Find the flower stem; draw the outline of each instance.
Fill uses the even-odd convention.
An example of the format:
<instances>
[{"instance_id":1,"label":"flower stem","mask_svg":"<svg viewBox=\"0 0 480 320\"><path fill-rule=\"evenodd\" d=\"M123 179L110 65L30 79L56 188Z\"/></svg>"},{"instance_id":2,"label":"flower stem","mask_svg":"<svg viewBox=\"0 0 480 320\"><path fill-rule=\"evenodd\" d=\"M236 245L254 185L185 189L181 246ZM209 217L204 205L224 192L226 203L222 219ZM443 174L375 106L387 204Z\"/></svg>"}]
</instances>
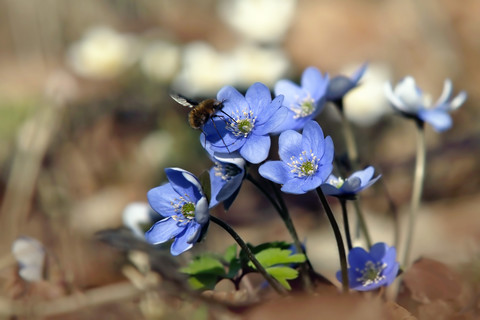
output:
<instances>
[{"instance_id":1,"label":"flower stem","mask_svg":"<svg viewBox=\"0 0 480 320\"><path fill-rule=\"evenodd\" d=\"M337 244L339 254L341 270L342 280L342 288L344 293L348 292L349 288L348 272L346 254L341 233L332 211L324 194L319 186L316 190L318 196L324 208L334 233Z\"/></svg>"},{"instance_id":2,"label":"flower stem","mask_svg":"<svg viewBox=\"0 0 480 320\"><path fill-rule=\"evenodd\" d=\"M269 284L277 293L281 295L285 295L286 293L285 289L270 275L260 263L247 245L239 235L226 223L222 220L214 216L210 216L211 221L215 223L221 227L229 233L247 255L250 260L256 268L258 272L260 272Z\"/></svg>"},{"instance_id":3,"label":"flower stem","mask_svg":"<svg viewBox=\"0 0 480 320\"><path fill-rule=\"evenodd\" d=\"M283 221L288 231L294 242L295 247L298 253L302 253L306 256L305 252L302 247L292 220L289 213L282 196L275 186L272 183L272 187L277 198L278 202L248 173L246 179L256 186L269 200L275 208L279 214ZM313 269L307 256L306 259L306 263L300 264L300 270L302 278L303 283L306 289L310 290L312 286L311 280L309 276L309 269L313 270Z\"/></svg>"},{"instance_id":4,"label":"flower stem","mask_svg":"<svg viewBox=\"0 0 480 320\"><path fill-rule=\"evenodd\" d=\"M353 171L359 170L359 163L358 150L355 139L351 124L346 117L343 107L343 100L340 100L335 103L340 111L342 123L342 129L345 141L346 148L350 166ZM354 206L360 229L362 230L366 242L368 247L371 247L372 242L360 204L360 200L358 197L354 202Z\"/></svg>"},{"instance_id":5,"label":"flower stem","mask_svg":"<svg viewBox=\"0 0 480 320\"><path fill-rule=\"evenodd\" d=\"M410 261L411 246L412 246L415 223L423 191L423 184L425 175L426 157L426 147L424 127L424 121L417 121L417 141L416 160L412 195L411 202L411 207L408 220L407 235L403 261L403 266L406 267L409 265Z\"/></svg>"},{"instance_id":6,"label":"flower stem","mask_svg":"<svg viewBox=\"0 0 480 320\"><path fill-rule=\"evenodd\" d=\"M340 199L340 201L342 209L342 214L344 223L344 227L346 238L347 244L349 251L353 248L352 243L350 231L348 215L347 210L347 201L344 199Z\"/></svg>"}]
</instances>

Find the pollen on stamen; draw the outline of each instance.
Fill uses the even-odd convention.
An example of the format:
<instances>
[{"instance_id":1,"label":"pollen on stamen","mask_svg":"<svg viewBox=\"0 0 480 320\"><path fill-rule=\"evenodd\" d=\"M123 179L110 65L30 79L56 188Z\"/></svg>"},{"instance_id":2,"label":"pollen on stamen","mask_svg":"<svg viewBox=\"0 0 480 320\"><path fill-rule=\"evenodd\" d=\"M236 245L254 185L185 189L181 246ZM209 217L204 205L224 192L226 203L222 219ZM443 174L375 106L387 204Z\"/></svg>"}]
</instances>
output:
<instances>
[{"instance_id":1,"label":"pollen on stamen","mask_svg":"<svg viewBox=\"0 0 480 320\"><path fill-rule=\"evenodd\" d=\"M387 267L387 264L382 262L375 263L371 261L367 261L364 269L355 268L357 269L354 269L362 275L355 279L362 283L362 286L366 286L380 282L386 278L384 275L381 275L382 271Z\"/></svg>"}]
</instances>

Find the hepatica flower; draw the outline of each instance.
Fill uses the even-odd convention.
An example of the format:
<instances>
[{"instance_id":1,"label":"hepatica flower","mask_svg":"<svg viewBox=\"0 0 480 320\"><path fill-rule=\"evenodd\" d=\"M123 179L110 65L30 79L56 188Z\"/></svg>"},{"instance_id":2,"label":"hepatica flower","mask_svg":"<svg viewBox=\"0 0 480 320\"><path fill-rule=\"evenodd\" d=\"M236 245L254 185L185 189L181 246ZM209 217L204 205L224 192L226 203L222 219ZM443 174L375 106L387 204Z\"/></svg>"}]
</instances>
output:
<instances>
[{"instance_id":1,"label":"hepatica flower","mask_svg":"<svg viewBox=\"0 0 480 320\"><path fill-rule=\"evenodd\" d=\"M350 77L342 75L337 76L330 80L326 94L327 100L332 101L338 101L342 99L346 93L348 93L351 89L355 88L362 77L366 70L368 65L365 63Z\"/></svg>"},{"instance_id":2,"label":"hepatica flower","mask_svg":"<svg viewBox=\"0 0 480 320\"><path fill-rule=\"evenodd\" d=\"M373 179L374 169L371 165L365 169L356 172L346 179L330 175L324 184L321 185L321 188L324 194L341 198L354 198L359 192L375 183L382 175L379 175Z\"/></svg>"},{"instance_id":3,"label":"hepatica flower","mask_svg":"<svg viewBox=\"0 0 480 320\"><path fill-rule=\"evenodd\" d=\"M237 150L244 159L252 163L259 163L267 158L271 143L270 135L284 120L287 110L282 107L283 96L279 96L272 100L269 89L263 84L257 82L248 89L245 96L241 94L234 88L230 86L225 86L218 92L217 97L218 101L223 101L223 108L212 121L208 121L203 128L206 139L211 145L211 150L222 153L229 153Z\"/></svg>"},{"instance_id":4,"label":"hepatica flower","mask_svg":"<svg viewBox=\"0 0 480 320\"><path fill-rule=\"evenodd\" d=\"M323 110L325 103L325 98L329 81L328 75L322 76L321 72L316 67L309 67L303 72L300 86L289 80L279 80L275 86L275 95L284 95L283 105L288 108L288 114L283 124L277 130L278 133L289 129L297 130L303 128L306 122L314 118Z\"/></svg>"},{"instance_id":5,"label":"hepatica flower","mask_svg":"<svg viewBox=\"0 0 480 320\"><path fill-rule=\"evenodd\" d=\"M454 98L450 99L452 91L452 82L448 79L445 80L442 94L434 105L428 96L423 94L422 90L417 86L413 77L409 76L398 83L393 90L390 83L386 83L384 88L386 96L394 108L405 116L420 120L429 123L438 132L444 131L450 128L452 124L452 120L449 114L449 112L458 108L463 104L467 97L467 93L463 91Z\"/></svg>"},{"instance_id":6,"label":"hepatica flower","mask_svg":"<svg viewBox=\"0 0 480 320\"><path fill-rule=\"evenodd\" d=\"M321 185L331 173L334 151L333 142L329 136L325 138L322 130L318 123L314 121L310 121L306 123L302 134L293 130L289 130L282 132L279 138L279 151L280 161L268 161L259 167L259 172L261 176L272 181L283 185L281 189L283 192L295 194L302 194L314 189Z\"/></svg>"},{"instance_id":7,"label":"hepatica flower","mask_svg":"<svg viewBox=\"0 0 480 320\"><path fill-rule=\"evenodd\" d=\"M202 190L199 180L191 173L182 169L176 168L167 168L165 170L169 183L163 185L152 189L148 192L147 197L151 207L157 212L165 218L157 222L146 232L145 237L148 242L154 244L158 244L163 243L171 239L175 239L171 246L171 251L172 255L178 255L191 248L200 238L201 233L208 225L209 219L208 202L205 195Z\"/></svg>"},{"instance_id":8,"label":"hepatica flower","mask_svg":"<svg viewBox=\"0 0 480 320\"><path fill-rule=\"evenodd\" d=\"M399 264L396 260L396 250L394 247L390 247L384 243L376 243L371 248L369 252L360 247L356 247L350 250L348 256L348 260L350 267L348 268L349 284L349 288L359 291L367 291L376 289L382 286L389 286L395 279L399 269ZM337 271L336 278L340 281L342 280L341 271Z\"/></svg>"},{"instance_id":9,"label":"hepatica flower","mask_svg":"<svg viewBox=\"0 0 480 320\"><path fill-rule=\"evenodd\" d=\"M226 153L216 153L212 152L211 157L215 164L209 171L211 190L210 209L222 201L226 210L228 209L237 195L245 175L245 169L246 161L242 158L238 152Z\"/></svg>"}]
</instances>

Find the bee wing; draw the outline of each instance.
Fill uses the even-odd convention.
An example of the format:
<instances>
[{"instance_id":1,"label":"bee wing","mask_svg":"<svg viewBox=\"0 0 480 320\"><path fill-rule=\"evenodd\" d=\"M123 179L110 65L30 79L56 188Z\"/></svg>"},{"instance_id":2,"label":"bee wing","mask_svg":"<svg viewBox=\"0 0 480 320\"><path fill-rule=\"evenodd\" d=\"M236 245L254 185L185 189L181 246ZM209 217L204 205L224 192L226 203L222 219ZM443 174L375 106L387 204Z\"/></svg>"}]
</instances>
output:
<instances>
[{"instance_id":1,"label":"bee wing","mask_svg":"<svg viewBox=\"0 0 480 320\"><path fill-rule=\"evenodd\" d=\"M170 94L171 98L175 100L178 103L186 107L192 108L199 104L197 103L199 102L194 101L183 96L179 94L171 92Z\"/></svg>"}]
</instances>

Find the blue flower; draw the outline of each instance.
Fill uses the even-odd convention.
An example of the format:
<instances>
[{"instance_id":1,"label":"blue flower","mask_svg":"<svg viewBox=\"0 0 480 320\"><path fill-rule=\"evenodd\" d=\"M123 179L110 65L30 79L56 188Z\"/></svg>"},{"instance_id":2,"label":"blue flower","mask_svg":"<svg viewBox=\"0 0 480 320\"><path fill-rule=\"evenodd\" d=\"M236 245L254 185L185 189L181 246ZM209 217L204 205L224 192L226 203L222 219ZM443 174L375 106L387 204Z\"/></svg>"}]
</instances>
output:
<instances>
[{"instance_id":1,"label":"blue flower","mask_svg":"<svg viewBox=\"0 0 480 320\"><path fill-rule=\"evenodd\" d=\"M316 67L309 67L303 72L301 80L301 87L289 80L281 80L276 83L275 88L275 95L284 95L283 105L288 108L288 113L284 123L275 132L280 132L291 129L296 130L302 129L307 121L314 119L324 108L326 99L325 97L329 81L328 75L322 76L321 72Z\"/></svg>"},{"instance_id":2,"label":"blue flower","mask_svg":"<svg viewBox=\"0 0 480 320\"><path fill-rule=\"evenodd\" d=\"M163 185L152 189L148 192L147 196L150 206L157 212L166 218L157 222L146 232L145 237L148 243L159 244L174 238L171 248L171 255L178 255L189 249L199 240L202 233L208 226L209 218L209 213L208 202L203 192L199 180L192 174L182 169L176 168L167 168L165 170L169 183Z\"/></svg>"},{"instance_id":3,"label":"blue flower","mask_svg":"<svg viewBox=\"0 0 480 320\"><path fill-rule=\"evenodd\" d=\"M271 94L268 88L263 84L257 82L248 89L245 96L241 94L234 88L230 86L223 87L217 94L217 99L223 102L223 108L212 120L207 122L203 128L202 136L206 134L206 139L211 145L211 150L222 153L229 153L238 150L241 156L246 160L252 163L259 163L267 158L271 143L270 134L282 123L285 117L287 110L282 107L283 96L278 96L272 101Z\"/></svg>"},{"instance_id":4,"label":"blue flower","mask_svg":"<svg viewBox=\"0 0 480 320\"><path fill-rule=\"evenodd\" d=\"M338 101L342 99L346 93L357 86L361 78L365 72L367 68L368 64L364 63L359 69L355 71L351 78L341 75L334 77L330 82L327 91L326 96L328 101Z\"/></svg>"},{"instance_id":5,"label":"blue flower","mask_svg":"<svg viewBox=\"0 0 480 320\"><path fill-rule=\"evenodd\" d=\"M322 130L318 123L314 121L310 121L304 126L303 135L293 130L283 131L279 138L279 154L281 161L268 161L259 167L259 172L261 176L272 181L283 185L281 189L283 192L295 194L302 194L314 189L321 185L330 174L333 168L333 161L334 149L332 140L329 136L325 138Z\"/></svg>"},{"instance_id":6,"label":"blue flower","mask_svg":"<svg viewBox=\"0 0 480 320\"><path fill-rule=\"evenodd\" d=\"M350 267L348 268L349 286L352 289L359 291L367 291L376 289L382 286L389 286L395 279L399 269L399 264L396 260L396 251L395 247L390 247L384 243L376 243L371 247L369 252L360 247L356 247L351 249L348 255L348 260ZM339 281L342 281L341 271L338 271L336 276Z\"/></svg>"},{"instance_id":7,"label":"blue flower","mask_svg":"<svg viewBox=\"0 0 480 320\"><path fill-rule=\"evenodd\" d=\"M345 179L340 178L333 175L330 175L325 183L320 186L324 194L341 198L354 198L356 194L375 183L382 175L379 175L373 179L374 169L371 165L365 169L358 171L352 174L349 178Z\"/></svg>"},{"instance_id":8,"label":"blue flower","mask_svg":"<svg viewBox=\"0 0 480 320\"><path fill-rule=\"evenodd\" d=\"M444 131L448 129L452 126L452 121L449 112L458 108L463 104L467 97L466 92L462 91L455 98L450 99L452 91L452 82L448 79L445 80L442 94L435 104L432 105L430 98L423 94L422 90L417 87L413 77L409 76L398 83L393 90L390 83L386 83L384 88L386 96L396 110L408 117L421 120L430 124L438 132Z\"/></svg>"},{"instance_id":9,"label":"blue flower","mask_svg":"<svg viewBox=\"0 0 480 320\"><path fill-rule=\"evenodd\" d=\"M245 175L245 171L246 161L240 156L239 152L225 153L212 152L208 144L206 148L215 164L209 171L211 190L210 208L212 208L222 201L226 210L229 208L239 191Z\"/></svg>"}]
</instances>

